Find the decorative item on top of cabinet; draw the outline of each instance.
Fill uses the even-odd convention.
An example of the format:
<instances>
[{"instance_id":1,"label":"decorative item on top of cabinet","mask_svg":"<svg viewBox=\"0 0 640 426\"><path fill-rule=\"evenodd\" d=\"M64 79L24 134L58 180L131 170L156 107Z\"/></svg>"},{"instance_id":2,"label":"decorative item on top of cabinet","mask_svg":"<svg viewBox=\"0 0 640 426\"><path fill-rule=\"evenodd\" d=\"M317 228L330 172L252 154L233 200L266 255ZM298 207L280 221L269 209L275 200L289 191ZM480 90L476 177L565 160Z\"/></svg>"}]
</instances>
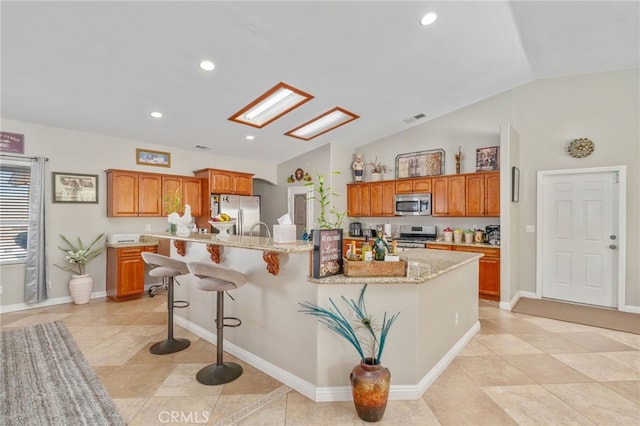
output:
<instances>
[{"instance_id":1,"label":"decorative item on top of cabinet","mask_svg":"<svg viewBox=\"0 0 640 426\"><path fill-rule=\"evenodd\" d=\"M380 181L384 179L384 174L389 170L387 166L381 162L378 161L376 156L375 161L366 164L372 167L371 172L371 181Z\"/></svg>"},{"instance_id":2,"label":"decorative item on top of cabinet","mask_svg":"<svg viewBox=\"0 0 640 426\"><path fill-rule=\"evenodd\" d=\"M459 146L458 150L455 154L454 156L456 163L456 174L460 174L461 172L461 161L463 157L462 151L461 150L461 146Z\"/></svg>"},{"instance_id":3,"label":"decorative item on top of cabinet","mask_svg":"<svg viewBox=\"0 0 640 426\"><path fill-rule=\"evenodd\" d=\"M413 177L432 176L443 175L445 170L445 152L441 149L432 150L396 155L396 179L400 179Z\"/></svg>"},{"instance_id":4,"label":"decorative item on top of cabinet","mask_svg":"<svg viewBox=\"0 0 640 426\"><path fill-rule=\"evenodd\" d=\"M492 147L480 148L476 150L476 172L492 171L500 169L499 164L499 146L494 146Z\"/></svg>"},{"instance_id":5,"label":"decorative item on top of cabinet","mask_svg":"<svg viewBox=\"0 0 640 426\"><path fill-rule=\"evenodd\" d=\"M355 158L355 160L352 165L352 169L354 173L354 182L361 182L365 168L365 164L362 160L362 154L360 153L356 153Z\"/></svg>"}]
</instances>

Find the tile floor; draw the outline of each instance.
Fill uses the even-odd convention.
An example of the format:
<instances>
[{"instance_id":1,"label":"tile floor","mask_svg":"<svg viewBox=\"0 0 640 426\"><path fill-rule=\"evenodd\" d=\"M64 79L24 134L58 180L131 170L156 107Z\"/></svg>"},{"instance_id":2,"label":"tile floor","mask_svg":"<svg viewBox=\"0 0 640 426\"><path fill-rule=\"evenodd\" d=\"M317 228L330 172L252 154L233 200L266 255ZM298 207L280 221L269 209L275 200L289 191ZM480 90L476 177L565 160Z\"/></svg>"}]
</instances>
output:
<instances>
[{"instance_id":1,"label":"tile floor","mask_svg":"<svg viewBox=\"0 0 640 426\"><path fill-rule=\"evenodd\" d=\"M502 311L492 302L480 301L481 331L418 401L390 401L381 425L548 425L565 424L588 425L640 425L640 336ZM245 372L237 381L221 386L204 386L195 381L195 373L203 366L215 361L215 346L178 327L174 330L177 337L188 337L192 342L191 347L179 353L163 356L152 355L147 351L151 344L166 337L166 295L160 294L155 297L120 303L99 299L85 305L68 304L0 315L1 328L21 327L49 321L63 320L129 425L204 424L278 425L363 425L351 402L316 403L243 362Z\"/></svg>"}]
</instances>

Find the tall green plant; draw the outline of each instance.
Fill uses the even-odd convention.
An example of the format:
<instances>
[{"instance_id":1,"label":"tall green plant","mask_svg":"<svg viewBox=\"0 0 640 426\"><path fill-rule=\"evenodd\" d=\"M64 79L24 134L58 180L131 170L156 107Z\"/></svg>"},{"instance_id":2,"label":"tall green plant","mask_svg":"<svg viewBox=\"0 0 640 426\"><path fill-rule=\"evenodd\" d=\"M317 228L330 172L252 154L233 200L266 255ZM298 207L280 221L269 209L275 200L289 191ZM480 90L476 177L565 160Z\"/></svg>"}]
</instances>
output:
<instances>
[{"instance_id":1,"label":"tall green plant","mask_svg":"<svg viewBox=\"0 0 640 426\"><path fill-rule=\"evenodd\" d=\"M305 186L312 186L314 190L314 195L309 199L318 200L320 207L320 212L317 220L318 226L322 229L333 229L342 228L345 219L348 211L339 212L331 202L331 196L339 196L339 194L333 192L331 186L325 187L325 176L321 174L316 174L317 183L311 182L306 183ZM331 173L334 174L340 174L339 170ZM334 216L334 220L330 220L330 216Z\"/></svg>"},{"instance_id":2,"label":"tall green plant","mask_svg":"<svg viewBox=\"0 0 640 426\"><path fill-rule=\"evenodd\" d=\"M300 303L303 309L298 312L318 317L320 322L347 340L357 351L363 362L372 365L380 364L382 355L389 330L399 315L399 311L387 319L386 311L380 324L375 318L367 312L364 296L367 287L365 283L360 293L357 304L353 299L349 300L342 296L343 301L351 308L356 319L353 325L340 310L330 297L331 308L323 308L309 302Z\"/></svg>"}]
</instances>

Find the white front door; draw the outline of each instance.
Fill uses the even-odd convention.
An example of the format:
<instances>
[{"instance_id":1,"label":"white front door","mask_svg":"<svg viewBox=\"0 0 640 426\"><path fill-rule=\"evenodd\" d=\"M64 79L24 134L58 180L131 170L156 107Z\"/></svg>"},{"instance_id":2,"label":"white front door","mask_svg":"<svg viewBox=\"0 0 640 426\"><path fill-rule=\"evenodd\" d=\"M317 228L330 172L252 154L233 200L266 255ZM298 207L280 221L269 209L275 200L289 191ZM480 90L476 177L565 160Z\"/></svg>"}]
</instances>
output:
<instances>
[{"instance_id":1,"label":"white front door","mask_svg":"<svg viewBox=\"0 0 640 426\"><path fill-rule=\"evenodd\" d=\"M539 229L542 233L541 248L542 297L602 306L613 307L617 306L618 224L618 173L614 171L548 175L542 178L542 192L539 201L542 205Z\"/></svg>"}]
</instances>

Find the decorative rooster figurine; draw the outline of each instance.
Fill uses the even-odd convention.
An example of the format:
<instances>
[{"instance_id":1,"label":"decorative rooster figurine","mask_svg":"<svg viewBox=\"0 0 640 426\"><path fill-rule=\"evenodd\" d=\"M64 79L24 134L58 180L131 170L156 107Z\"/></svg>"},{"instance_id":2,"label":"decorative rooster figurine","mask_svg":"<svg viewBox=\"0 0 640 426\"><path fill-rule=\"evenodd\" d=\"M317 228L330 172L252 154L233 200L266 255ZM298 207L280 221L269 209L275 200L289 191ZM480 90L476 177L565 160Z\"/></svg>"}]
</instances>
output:
<instances>
[{"instance_id":1,"label":"decorative rooster figurine","mask_svg":"<svg viewBox=\"0 0 640 426\"><path fill-rule=\"evenodd\" d=\"M177 225L176 235L181 236L187 236L190 234L188 226L193 220L191 213L191 208L189 204L185 204L185 210L184 215L181 217L176 211L168 215L168 221L169 223Z\"/></svg>"}]
</instances>

